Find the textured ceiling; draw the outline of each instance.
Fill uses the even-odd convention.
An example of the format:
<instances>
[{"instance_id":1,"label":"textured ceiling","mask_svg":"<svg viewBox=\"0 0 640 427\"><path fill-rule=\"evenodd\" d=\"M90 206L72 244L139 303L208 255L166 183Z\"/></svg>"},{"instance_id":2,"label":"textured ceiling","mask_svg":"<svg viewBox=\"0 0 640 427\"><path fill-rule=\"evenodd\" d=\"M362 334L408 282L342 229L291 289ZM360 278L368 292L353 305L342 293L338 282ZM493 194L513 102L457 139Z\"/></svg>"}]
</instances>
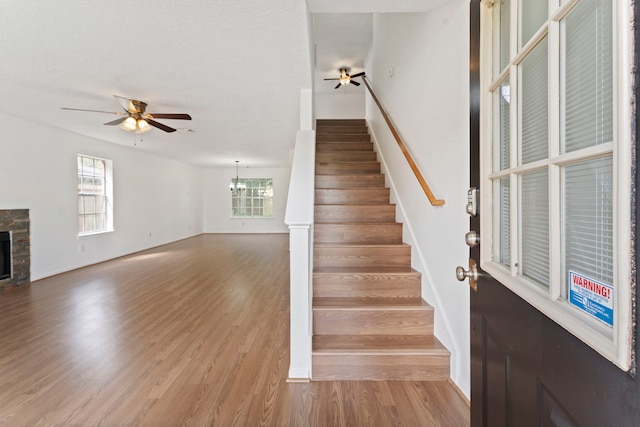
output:
<instances>
[{"instance_id":1,"label":"textured ceiling","mask_svg":"<svg viewBox=\"0 0 640 427\"><path fill-rule=\"evenodd\" d=\"M113 0L97 2L80 0L40 1L0 0L0 112L20 117L112 143L133 146L135 137L116 126L102 126L117 117L108 114L60 110L65 107L112 111L122 111L111 95L130 97L148 102L147 112L190 113L193 121L158 120L180 130L169 135L155 128L137 141L136 148L197 165L234 167L234 159L252 167L287 167L299 124L300 89L311 88L314 77L317 90L331 92L335 83L321 80L335 75L341 65L352 67L352 73L360 71L371 44L371 12L419 11L436 7L447 0L341 0L309 0L309 11L319 13L313 15L316 70L311 70L306 4L304 0L203 0L186 2Z\"/></svg>"}]
</instances>

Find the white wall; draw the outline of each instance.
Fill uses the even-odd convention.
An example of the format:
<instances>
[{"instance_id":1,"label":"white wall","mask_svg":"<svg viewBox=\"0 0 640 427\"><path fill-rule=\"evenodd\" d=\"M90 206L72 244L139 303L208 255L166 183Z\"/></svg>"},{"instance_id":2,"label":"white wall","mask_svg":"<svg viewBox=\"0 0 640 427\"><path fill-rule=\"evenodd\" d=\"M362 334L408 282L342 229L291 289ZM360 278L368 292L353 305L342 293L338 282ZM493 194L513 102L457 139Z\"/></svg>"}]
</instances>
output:
<instances>
[{"instance_id":1,"label":"white wall","mask_svg":"<svg viewBox=\"0 0 640 427\"><path fill-rule=\"evenodd\" d=\"M2 134L0 141L0 209L29 208L31 221L31 279L36 280L40 278L202 233L202 169L145 153L133 147L120 146L71 133L55 128L26 121L0 113L0 127ZM77 213L77 153L113 160L114 181L114 232L78 238Z\"/></svg>"},{"instance_id":2,"label":"white wall","mask_svg":"<svg viewBox=\"0 0 640 427\"><path fill-rule=\"evenodd\" d=\"M253 219L241 218L231 218L231 196L229 186L232 179L236 177L236 168L205 169L204 174L203 194L204 206L204 222L203 228L205 233L288 233L288 229L284 222L284 217L288 192L290 168L251 168L239 167L239 178L273 178L274 200L274 216L270 218L257 218Z\"/></svg>"},{"instance_id":3,"label":"white wall","mask_svg":"<svg viewBox=\"0 0 640 427\"><path fill-rule=\"evenodd\" d=\"M335 94L315 93L315 109L316 119L362 119L365 115L365 93L349 94L345 94L341 93Z\"/></svg>"},{"instance_id":4,"label":"white wall","mask_svg":"<svg viewBox=\"0 0 640 427\"><path fill-rule=\"evenodd\" d=\"M368 96L366 116L386 166L387 179L398 204L399 218L405 222L405 241L412 244L414 268L423 273L423 297L436 308L435 333L452 353L451 378L468 397L470 388L469 335L469 286L455 280L455 266L467 264L469 250L464 243L464 235L468 229L469 218L465 213L466 193L469 181L468 80L468 0L453 0L445 6L429 13L415 14L374 14L374 41L366 69L374 90L399 130L415 160L436 196L446 200L444 207L431 207L373 102Z\"/></svg>"}]
</instances>

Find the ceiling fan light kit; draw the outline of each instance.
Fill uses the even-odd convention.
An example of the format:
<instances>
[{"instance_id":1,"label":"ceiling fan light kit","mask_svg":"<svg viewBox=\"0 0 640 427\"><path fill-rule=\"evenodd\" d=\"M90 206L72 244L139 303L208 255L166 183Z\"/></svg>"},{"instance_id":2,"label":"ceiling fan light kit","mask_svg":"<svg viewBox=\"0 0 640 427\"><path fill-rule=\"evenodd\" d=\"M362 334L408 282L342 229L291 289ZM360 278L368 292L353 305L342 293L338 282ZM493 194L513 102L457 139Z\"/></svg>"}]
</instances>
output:
<instances>
[{"instance_id":1,"label":"ceiling fan light kit","mask_svg":"<svg viewBox=\"0 0 640 427\"><path fill-rule=\"evenodd\" d=\"M131 116L125 119L121 124L120 127L126 131L137 133L135 134L145 133L151 130L151 127L148 122L144 119L137 119Z\"/></svg>"},{"instance_id":2,"label":"ceiling fan light kit","mask_svg":"<svg viewBox=\"0 0 640 427\"><path fill-rule=\"evenodd\" d=\"M340 76L337 78L326 78L323 80L338 80L339 82L334 89L338 89L342 86L345 86L349 84L353 84L354 86L358 86L361 84L351 79L365 75L365 72L361 72L353 75L348 75L349 68L343 67L339 69Z\"/></svg>"},{"instance_id":3,"label":"ceiling fan light kit","mask_svg":"<svg viewBox=\"0 0 640 427\"><path fill-rule=\"evenodd\" d=\"M114 95L115 100L119 103L125 112L115 112L69 108L64 107L61 109L69 110L94 112L114 114L124 117L103 124L111 126L118 125L123 130L137 134L145 133L149 131L154 127L169 133L177 131L176 129L158 122L154 118L164 119L185 120L191 120L191 115L183 113L146 113L147 103L137 100Z\"/></svg>"}]
</instances>

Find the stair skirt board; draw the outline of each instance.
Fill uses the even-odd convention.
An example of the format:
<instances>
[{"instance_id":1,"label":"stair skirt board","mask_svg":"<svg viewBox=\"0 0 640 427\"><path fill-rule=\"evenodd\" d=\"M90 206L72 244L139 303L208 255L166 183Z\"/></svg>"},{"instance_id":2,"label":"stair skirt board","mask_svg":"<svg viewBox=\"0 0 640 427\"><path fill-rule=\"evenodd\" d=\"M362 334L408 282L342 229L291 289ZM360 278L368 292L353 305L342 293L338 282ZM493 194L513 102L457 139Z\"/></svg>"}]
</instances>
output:
<instances>
[{"instance_id":1,"label":"stair skirt board","mask_svg":"<svg viewBox=\"0 0 640 427\"><path fill-rule=\"evenodd\" d=\"M395 206L390 203L390 192L387 188L364 120L318 120L316 128L315 205L314 209L313 334L312 365L313 380L399 380L420 381L445 380L449 379L450 353L433 335L433 309L421 298L421 274L411 268L411 247L402 242L402 224L396 222Z\"/></svg>"}]
</instances>

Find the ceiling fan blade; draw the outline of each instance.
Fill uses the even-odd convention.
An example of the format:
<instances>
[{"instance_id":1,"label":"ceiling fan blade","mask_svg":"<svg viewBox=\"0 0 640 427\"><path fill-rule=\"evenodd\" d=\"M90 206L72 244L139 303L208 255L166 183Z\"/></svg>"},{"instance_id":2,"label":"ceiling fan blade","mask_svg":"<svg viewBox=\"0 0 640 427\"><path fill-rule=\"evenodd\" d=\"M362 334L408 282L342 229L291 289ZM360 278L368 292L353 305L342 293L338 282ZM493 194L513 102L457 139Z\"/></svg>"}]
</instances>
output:
<instances>
[{"instance_id":1,"label":"ceiling fan blade","mask_svg":"<svg viewBox=\"0 0 640 427\"><path fill-rule=\"evenodd\" d=\"M117 95L113 95L113 96L118 103L124 110L128 112L135 113L136 111L135 104L134 106L130 99L122 97Z\"/></svg>"},{"instance_id":2,"label":"ceiling fan blade","mask_svg":"<svg viewBox=\"0 0 640 427\"><path fill-rule=\"evenodd\" d=\"M115 112L98 110L82 109L75 108L61 107L61 109L65 110L80 111L93 112L104 113L120 115L122 115L125 113L119 112Z\"/></svg>"},{"instance_id":3,"label":"ceiling fan blade","mask_svg":"<svg viewBox=\"0 0 640 427\"><path fill-rule=\"evenodd\" d=\"M148 124L152 126L162 130L169 133L174 132L177 130L151 119L146 118L145 120L149 123Z\"/></svg>"},{"instance_id":4,"label":"ceiling fan blade","mask_svg":"<svg viewBox=\"0 0 640 427\"><path fill-rule=\"evenodd\" d=\"M127 119L128 115L127 117L123 117L110 122L104 123L104 125L118 125L123 122L123 121Z\"/></svg>"},{"instance_id":5,"label":"ceiling fan blade","mask_svg":"<svg viewBox=\"0 0 640 427\"><path fill-rule=\"evenodd\" d=\"M350 83L351 84L355 85L356 86L360 86L360 83L359 83L355 81L351 80Z\"/></svg>"},{"instance_id":6,"label":"ceiling fan blade","mask_svg":"<svg viewBox=\"0 0 640 427\"><path fill-rule=\"evenodd\" d=\"M339 80L339 78L326 78L323 80Z\"/></svg>"},{"instance_id":7,"label":"ceiling fan blade","mask_svg":"<svg viewBox=\"0 0 640 427\"><path fill-rule=\"evenodd\" d=\"M148 115L153 118L164 119L190 120L192 120L191 116L189 114L179 113L149 113Z\"/></svg>"},{"instance_id":8,"label":"ceiling fan blade","mask_svg":"<svg viewBox=\"0 0 640 427\"><path fill-rule=\"evenodd\" d=\"M361 72L353 75L351 75L351 78L354 78L359 77L365 75L365 72Z\"/></svg>"},{"instance_id":9,"label":"ceiling fan blade","mask_svg":"<svg viewBox=\"0 0 640 427\"><path fill-rule=\"evenodd\" d=\"M337 89L341 87L343 85L340 83L337 84L339 85L336 85L334 89Z\"/></svg>"}]
</instances>

